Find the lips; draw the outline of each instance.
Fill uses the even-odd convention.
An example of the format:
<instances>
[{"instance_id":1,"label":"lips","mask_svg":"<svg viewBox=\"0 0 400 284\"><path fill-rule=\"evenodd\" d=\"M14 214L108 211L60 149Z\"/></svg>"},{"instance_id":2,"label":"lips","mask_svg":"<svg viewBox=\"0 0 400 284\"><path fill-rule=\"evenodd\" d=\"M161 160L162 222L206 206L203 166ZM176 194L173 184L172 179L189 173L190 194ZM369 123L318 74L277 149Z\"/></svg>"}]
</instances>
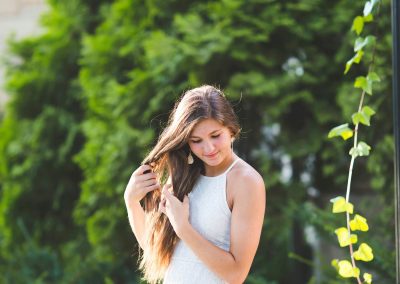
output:
<instances>
[{"instance_id":1,"label":"lips","mask_svg":"<svg viewBox=\"0 0 400 284\"><path fill-rule=\"evenodd\" d=\"M213 158L219 153L217 152L214 153L210 155L204 155L208 158Z\"/></svg>"}]
</instances>

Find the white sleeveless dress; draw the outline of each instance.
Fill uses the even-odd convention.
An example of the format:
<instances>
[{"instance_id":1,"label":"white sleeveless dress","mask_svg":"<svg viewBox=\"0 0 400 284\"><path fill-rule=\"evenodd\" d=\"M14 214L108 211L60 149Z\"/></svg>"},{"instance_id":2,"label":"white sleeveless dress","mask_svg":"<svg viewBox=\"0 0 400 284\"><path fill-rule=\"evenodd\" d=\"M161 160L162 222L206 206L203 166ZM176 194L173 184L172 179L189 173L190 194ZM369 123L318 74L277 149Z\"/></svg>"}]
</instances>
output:
<instances>
[{"instance_id":1,"label":"white sleeveless dress","mask_svg":"<svg viewBox=\"0 0 400 284\"><path fill-rule=\"evenodd\" d=\"M226 176L228 172L236 163L236 162L241 159L238 158L220 175L213 177L209 177L201 175L196 182L192 192L189 193L190 207L190 213L189 220L194 229L204 237L215 245L227 251L230 249L230 237L231 213L226 198ZM176 246L169 266L166 271L163 284L217 284L226 283L220 278L205 265L183 241L179 240Z\"/></svg>"}]
</instances>

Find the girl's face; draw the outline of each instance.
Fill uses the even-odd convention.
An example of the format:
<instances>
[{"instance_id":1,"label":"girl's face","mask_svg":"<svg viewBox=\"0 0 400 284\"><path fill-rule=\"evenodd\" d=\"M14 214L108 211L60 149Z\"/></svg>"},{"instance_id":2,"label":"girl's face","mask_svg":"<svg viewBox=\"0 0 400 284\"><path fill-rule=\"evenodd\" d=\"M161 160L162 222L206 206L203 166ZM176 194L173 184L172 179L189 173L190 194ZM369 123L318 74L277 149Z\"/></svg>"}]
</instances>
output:
<instances>
[{"instance_id":1,"label":"girl's face","mask_svg":"<svg viewBox=\"0 0 400 284\"><path fill-rule=\"evenodd\" d=\"M190 148L194 155L195 155L205 163L210 166L216 166L218 165L227 158L229 158L232 154L231 146L232 136L230 130L226 127L221 124L217 121L213 119L206 119L199 122L193 129L188 142Z\"/></svg>"}]
</instances>

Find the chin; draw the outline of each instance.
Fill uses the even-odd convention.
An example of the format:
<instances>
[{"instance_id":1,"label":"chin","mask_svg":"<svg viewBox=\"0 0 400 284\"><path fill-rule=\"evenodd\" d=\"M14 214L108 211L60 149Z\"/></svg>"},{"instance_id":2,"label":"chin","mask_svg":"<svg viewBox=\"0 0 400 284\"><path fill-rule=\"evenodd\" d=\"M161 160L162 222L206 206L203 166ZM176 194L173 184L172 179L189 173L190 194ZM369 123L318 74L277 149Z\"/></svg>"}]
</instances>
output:
<instances>
[{"instance_id":1,"label":"chin","mask_svg":"<svg viewBox=\"0 0 400 284\"><path fill-rule=\"evenodd\" d=\"M207 161L202 161L209 166L216 166L220 164L220 161L213 161L205 160Z\"/></svg>"},{"instance_id":2,"label":"chin","mask_svg":"<svg viewBox=\"0 0 400 284\"><path fill-rule=\"evenodd\" d=\"M223 162L223 158L222 157L218 157L215 159L210 159L204 158L203 162L210 166L216 166Z\"/></svg>"}]
</instances>

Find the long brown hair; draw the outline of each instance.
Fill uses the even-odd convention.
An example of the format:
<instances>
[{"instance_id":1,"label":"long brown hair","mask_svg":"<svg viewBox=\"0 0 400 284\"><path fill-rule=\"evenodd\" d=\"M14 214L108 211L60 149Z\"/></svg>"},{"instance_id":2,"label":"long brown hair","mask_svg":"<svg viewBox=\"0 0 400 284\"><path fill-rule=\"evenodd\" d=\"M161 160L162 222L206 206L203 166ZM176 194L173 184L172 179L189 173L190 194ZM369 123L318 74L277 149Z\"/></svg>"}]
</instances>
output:
<instances>
[{"instance_id":1,"label":"long brown hair","mask_svg":"<svg viewBox=\"0 0 400 284\"><path fill-rule=\"evenodd\" d=\"M185 92L177 102L169 118L168 124L159 137L158 142L144 160L142 164L150 164L157 175L160 184L165 184L168 178L172 181L174 195L182 201L185 195L190 193L199 175L204 172L204 163L194 155L194 163L189 165L187 161L189 150L188 139L195 125L202 120L209 118L213 118L230 130L233 137L238 137L240 130L237 117L222 91L209 85L205 85ZM161 192L157 190L147 194L144 200L146 222L145 245L140 265L146 280L150 283L157 283L163 278L165 271L169 264L178 238L166 215L158 212L158 207L161 197Z\"/></svg>"}]
</instances>

